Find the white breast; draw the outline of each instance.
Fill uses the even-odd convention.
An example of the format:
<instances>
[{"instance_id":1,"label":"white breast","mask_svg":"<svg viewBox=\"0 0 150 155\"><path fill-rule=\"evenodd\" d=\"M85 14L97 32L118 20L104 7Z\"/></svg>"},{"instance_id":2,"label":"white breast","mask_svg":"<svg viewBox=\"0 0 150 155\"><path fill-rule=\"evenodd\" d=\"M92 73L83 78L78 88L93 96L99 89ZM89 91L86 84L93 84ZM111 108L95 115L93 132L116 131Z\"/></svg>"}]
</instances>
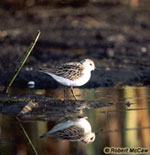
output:
<instances>
[{"instance_id":1,"label":"white breast","mask_svg":"<svg viewBox=\"0 0 150 155\"><path fill-rule=\"evenodd\" d=\"M74 86L81 86L85 84L89 81L91 76L91 72L87 71L89 72L85 72L83 76L78 79L74 81Z\"/></svg>"}]
</instances>

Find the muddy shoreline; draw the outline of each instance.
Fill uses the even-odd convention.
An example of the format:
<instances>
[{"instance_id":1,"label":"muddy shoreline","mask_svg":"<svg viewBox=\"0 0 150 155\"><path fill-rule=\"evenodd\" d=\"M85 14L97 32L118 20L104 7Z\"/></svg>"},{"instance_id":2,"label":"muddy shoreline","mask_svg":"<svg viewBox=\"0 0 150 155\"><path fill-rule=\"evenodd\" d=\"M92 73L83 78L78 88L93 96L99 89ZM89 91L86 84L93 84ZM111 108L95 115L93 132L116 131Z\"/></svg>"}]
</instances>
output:
<instances>
[{"instance_id":1,"label":"muddy shoreline","mask_svg":"<svg viewBox=\"0 0 150 155\"><path fill-rule=\"evenodd\" d=\"M150 7L138 7L134 8L123 5L98 5L94 3L89 3L84 6L74 8L70 6L62 7L37 6L23 10L10 11L0 8L0 85L6 86L11 77L28 47L33 40L38 30L41 30L41 35L36 46L20 74L14 82L13 87L22 88L27 88L28 81L35 81L35 88L39 88L46 89L63 87L46 75L38 72L38 68L44 66L52 67L66 62L75 61L79 61L85 58L93 59L96 65L100 68L101 72L94 71L90 82L81 87L86 88L104 87L118 85L120 86L125 85L150 85L150 43L150 29L149 17L150 15Z\"/></svg>"}]
</instances>

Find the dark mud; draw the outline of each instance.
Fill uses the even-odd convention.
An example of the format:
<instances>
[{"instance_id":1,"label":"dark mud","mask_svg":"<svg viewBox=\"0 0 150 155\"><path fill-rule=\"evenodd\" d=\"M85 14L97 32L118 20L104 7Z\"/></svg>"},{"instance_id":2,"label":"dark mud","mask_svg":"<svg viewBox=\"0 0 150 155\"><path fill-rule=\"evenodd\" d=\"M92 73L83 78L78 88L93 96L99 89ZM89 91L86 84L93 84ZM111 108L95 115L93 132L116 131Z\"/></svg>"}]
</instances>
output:
<instances>
[{"instance_id":1,"label":"dark mud","mask_svg":"<svg viewBox=\"0 0 150 155\"><path fill-rule=\"evenodd\" d=\"M69 5L65 6L39 6L27 7L23 9L16 9L10 8L8 9L0 8L0 85L6 86L28 47L33 40L38 30L41 30L41 35L32 53L24 67L15 81L12 87L26 88L29 80L35 81L35 88L50 88L63 87L49 77L37 71L39 67L46 66L53 67L62 63L72 61L78 61L87 58L93 59L100 70L100 72L94 71L92 75L91 81L82 87L92 88L101 86L128 85L150 85L150 43L150 23L149 19L150 15L150 2L145 1L136 6L124 5L119 3L112 5L90 2L78 7L73 7Z\"/></svg>"},{"instance_id":2,"label":"dark mud","mask_svg":"<svg viewBox=\"0 0 150 155\"><path fill-rule=\"evenodd\" d=\"M52 119L52 120L57 118L64 117L64 115L67 117L71 117L71 115L74 115L79 116L83 115L83 111L84 109L99 108L111 106L115 105L112 103L105 102L92 100L77 100L79 101L73 100L64 100L56 99L48 97L36 96L35 95L31 96L27 95L26 98L20 96L14 97L16 96L11 97L5 96L1 96L0 101L1 102L0 107L0 113L3 114L8 114L17 116L21 118L30 118L34 117L41 120Z\"/></svg>"}]
</instances>

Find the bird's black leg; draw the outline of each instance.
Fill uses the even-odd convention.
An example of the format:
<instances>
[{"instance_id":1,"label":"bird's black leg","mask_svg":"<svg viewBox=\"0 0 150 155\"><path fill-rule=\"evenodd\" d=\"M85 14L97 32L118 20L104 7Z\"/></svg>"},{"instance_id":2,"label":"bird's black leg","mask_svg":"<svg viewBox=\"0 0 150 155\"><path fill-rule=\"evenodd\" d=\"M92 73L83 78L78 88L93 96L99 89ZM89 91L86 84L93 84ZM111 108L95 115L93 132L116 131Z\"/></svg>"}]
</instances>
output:
<instances>
[{"instance_id":1,"label":"bird's black leg","mask_svg":"<svg viewBox=\"0 0 150 155\"><path fill-rule=\"evenodd\" d=\"M73 86L71 86L71 92L73 96L75 99L76 101L77 99L75 95L73 90Z\"/></svg>"},{"instance_id":2,"label":"bird's black leg","mask_svg":"<svg viewBox=\"0 0 150 155\"><path fill-rule=\"evenodd\" d=\"M66 91L67 87L65 87L64 90L64 99L68 99L66 97Z\"/></svg>"}]
</instances>

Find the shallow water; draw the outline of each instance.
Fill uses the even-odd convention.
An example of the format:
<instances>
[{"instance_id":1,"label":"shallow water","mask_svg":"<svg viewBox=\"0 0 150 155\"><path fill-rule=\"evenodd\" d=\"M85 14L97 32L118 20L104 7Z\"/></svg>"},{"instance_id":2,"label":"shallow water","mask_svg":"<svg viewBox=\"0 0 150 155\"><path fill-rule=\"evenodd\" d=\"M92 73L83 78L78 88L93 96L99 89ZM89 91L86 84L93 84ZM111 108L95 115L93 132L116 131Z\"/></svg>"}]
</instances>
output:
<instances>
[{"instance_id":1,"label":"shallow water","mask_svg":"<svg viewBox=\"0 0 150 155\"><path fill-rule=\"evenodd\" d=\"M124 87L114 87L91 89L75 89L74 91L78 99L84 101L88 101L88 104L79 102L77 106L69 105L71 103L67 103L67 99L64 103L57 104L57 106L53 105L50 110L51 112L46 115L43 115L44 112L41 108L41 112L35 113L35 118L32 114L25 118L20 118L23 126L28 134L31 140L37 151L41 155L51 154L54 155L62 155L62 151L64 155L75 154L80 154L95 155L104 154L105 147L113 147L117 148L119 147L123 148L127 147L138 148L136 147L146 148L150 148L150 87L132 87L126 86ZM94 142L90 144L85 144L81 142L70 142L66 140L62 140L55 138L40 138L40 135L48 131L62 120L82 116L86 116L88 121L91 125L93 132L96 132L96 138ZM15 118L15 115L9 115L9 111L6 115L0 114L0 135L1 139L0 144L0 151L3 154L32 154L32 151L21 131L18 123ZM63 96L63 89L58 89L56 90L11 90L12 95L18 94L23 95L34 94L40 98L44 96L48 98L51 97L62 100ZM73 99L69 90L67 96L68 100L73 100ZM105 107L101 107L97 105L102 103L104 103ZM61 109L66 109L69 107L70 111L64 111ZM112 105L106 106L108 102L114 104ZM75 101L71 104L75 105Z\"/></svg>"}]
</instances>

